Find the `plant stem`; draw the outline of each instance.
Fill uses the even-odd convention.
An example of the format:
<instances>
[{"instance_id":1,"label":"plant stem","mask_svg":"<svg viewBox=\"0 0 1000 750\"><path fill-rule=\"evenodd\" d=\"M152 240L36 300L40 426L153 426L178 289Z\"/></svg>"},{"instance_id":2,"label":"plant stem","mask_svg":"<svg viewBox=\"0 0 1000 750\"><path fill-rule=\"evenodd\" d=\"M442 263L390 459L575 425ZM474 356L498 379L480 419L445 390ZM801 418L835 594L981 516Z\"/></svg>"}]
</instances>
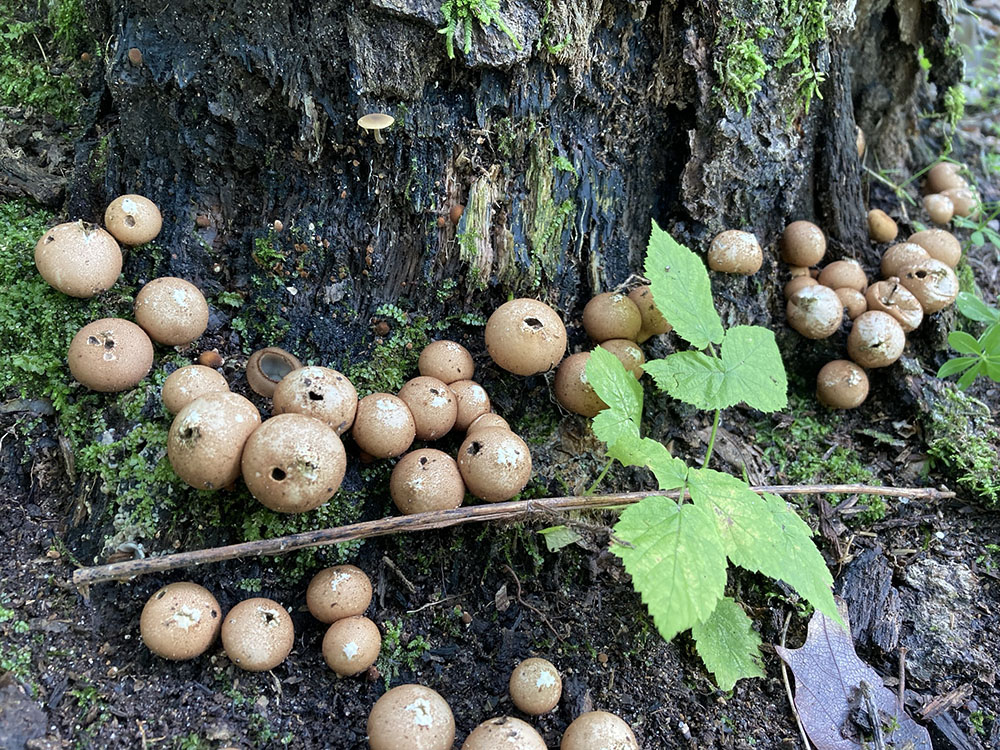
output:
<instances>
[{"instance_id":1,"label":"plant stem","mask_svg":"<svg viewBox=\"0 0 1000 750\"><path fill-rule=\"evenodd\" d=\"M583 496L588 497L593 496L596 490L607 474L614 462L614 459L609 459L601 472L591 485L583 492Z\"/></svg>"},{"instance_id":2,"label":"plant stem","mask_svg":"<svg viewBox=\"0 0 1000 750\"><path fill-rule=\"evenodd\" d=\"M711 434L702 468L707 468L713 451L720 419L721 409L716 409Z\"/></svg>"}]
</instances>

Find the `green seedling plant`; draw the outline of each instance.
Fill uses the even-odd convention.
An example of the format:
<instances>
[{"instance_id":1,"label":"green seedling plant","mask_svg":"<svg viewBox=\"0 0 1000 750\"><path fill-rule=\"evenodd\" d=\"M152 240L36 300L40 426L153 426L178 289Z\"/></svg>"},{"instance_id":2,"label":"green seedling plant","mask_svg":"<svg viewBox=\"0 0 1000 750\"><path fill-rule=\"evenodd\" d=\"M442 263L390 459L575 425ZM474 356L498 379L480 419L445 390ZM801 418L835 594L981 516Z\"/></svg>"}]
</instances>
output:
<instances>
[{"instance_id":1,"label":"green seedling plant","mask_svg":"<svg viewBox=\"0 0 1000 750\"><path fill-rule=\"evenodd\" d=\"M444 0L441 5L441 10L446 26L438 31L445 36L446 49L449 58L454 58L454 44L456 35L464 38L462 49L465 54L470 54L472 46L472 25L475 20L485 29L493 23L510 38L517 50L523 49L521 43L504 21L500 13L500 0Z\"/></svg>"},{"instance_id":2,"label":"green seedling plant","mask_svg":"<svg viewBox=\"0 0 1000 750\"><path fill-rule=\"evenodd\" d=\"M614 529L613 553L621 558L661 635L668 641L689 628L699 655L722 690L730 690L740 678L762 676L760 638L740 603L725 594L728 563L784 581L812 606L840 622L832 594L832 578L807 526L779 496L755 493L743 479L708 468L723 409L742 403L764 412L778 411L787 405L787 379L773 333L763 327L740 325L725 330L714 306L709 278L703 261L653 222L645 266L655 303L690 349L648 362L644 367L659 389L698 408L715 411L705 462L698 468L672 456L662 443L640 435L643 388L612 354L597 347L585 367L588 380L607 407L593 419L594 434L607 445L608 455L625 465L646 467L653 473L661 490L680 490L679 500L650 495L624 511Z\"/></svg>"},{"instance_id":3,"label":"green seedling plant","mask_svg":"<svg viewBox=\"0 0 1000 750\"><path fill-rule=\"evenodd\" d=\"M971 320L988 324L982 334L977 338L964 331L953 331L948 336L948 344L963 356L950 359L939 368L937 376L942 378L961 373L957 383L960 388L967 389L979 375L983 375L996 382L1000 382L1000 310L989 306L976 295L966 292L960 292L956 299L956 305L960 313Z\"/></svg>"}]
</instances>

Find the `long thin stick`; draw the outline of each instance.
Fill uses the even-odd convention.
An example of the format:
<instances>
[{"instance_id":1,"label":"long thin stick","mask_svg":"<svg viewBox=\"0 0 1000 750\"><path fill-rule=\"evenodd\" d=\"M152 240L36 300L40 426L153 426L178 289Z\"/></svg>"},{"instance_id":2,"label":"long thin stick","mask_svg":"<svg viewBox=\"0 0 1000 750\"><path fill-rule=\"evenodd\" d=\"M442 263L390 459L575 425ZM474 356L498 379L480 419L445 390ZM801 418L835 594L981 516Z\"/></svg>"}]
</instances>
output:
<instances>
[{"instance_id":1,"label":"long thin stick","mask_svg":"<svg viewBox=\"0 0 1000 750\"><path fill-rule=\"evenodd\" d=\"M345 526L304 532L281 537L77 569L73 575L73 583L85 594L89 584L126 579L147 573L160 572L237 558L284 554L292 551L399 533L432 530L478 522L514 520L555 511L607 508L629 505L651 496L678 498L678 490L666 491L649 491L587 496L568 496L491 504L428 512L361 522ZM956 493L929 488L899 488L847 484L843 485L780 485L751 487L754 492L784 495L821 494L864 494L932 500L952 498Z\"/></svg>"}]
</instances>

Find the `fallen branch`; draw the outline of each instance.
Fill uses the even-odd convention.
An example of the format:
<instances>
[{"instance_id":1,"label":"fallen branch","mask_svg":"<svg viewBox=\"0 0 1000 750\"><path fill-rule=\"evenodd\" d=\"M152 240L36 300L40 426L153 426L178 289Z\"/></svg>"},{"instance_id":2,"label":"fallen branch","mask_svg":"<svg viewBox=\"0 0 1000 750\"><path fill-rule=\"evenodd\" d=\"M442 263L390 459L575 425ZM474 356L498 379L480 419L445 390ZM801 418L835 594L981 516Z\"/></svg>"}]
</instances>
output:
<instances>
[{"instance_id":1,"label":"fallen branch","mask_svg":"<svg viewBox=\"0 0 1000 750\"><path fill-rule=\"evenodd\" d=\"M90 584L126 579L145 574L185 568L237 558L278 555L302 549L337 544L355 540L409 532L433 530L486 521L511 521L558 511L611 508L633 504L648 496L677 497L678 491L646 491L590 496L569 496L490 504L386 518L339 527L309 531L276 538L76 569L72 581L85 596ZM916 499L937 500L954 497L956 493L929 488L896 488L853 484L849 485L780 485L751 487L755 492L783 495L824 494L865 494Z\"/></svg>"}]
</instances>

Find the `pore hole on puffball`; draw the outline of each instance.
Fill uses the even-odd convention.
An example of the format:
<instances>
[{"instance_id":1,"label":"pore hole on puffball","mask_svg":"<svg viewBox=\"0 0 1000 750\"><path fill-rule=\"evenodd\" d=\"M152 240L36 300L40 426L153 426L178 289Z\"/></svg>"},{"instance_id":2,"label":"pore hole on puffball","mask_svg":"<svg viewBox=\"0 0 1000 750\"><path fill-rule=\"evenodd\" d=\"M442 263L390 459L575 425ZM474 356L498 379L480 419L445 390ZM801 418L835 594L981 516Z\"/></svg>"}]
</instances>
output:
<instances>
[{"instance_id":1,"label":"pore hole on puffball","mask_svg":"<svg viewBox=\"0 0 1000 750\"><path fill-rule=\"evenodd\" d=\"M133 216L129 215L126 215L124 221L125 225L131 228L135 226L136 222Z\"/></svg>"},{"instance_id":2,"label":"pore hole on puffball","mask_svg":"<svg viewBox=\"0 0 1000 750\"><path fill-rule=\"evenodd\" d=\"M199 435L199 431L197 427L185 426L178 431L178 436L182 439L186 440L190 440L195 438Z\"/></svg>"},{"instance_id":3,"label":"pore hole on puffball","mask_svg":"<svg viewBox=\"0 0 1000 750\"><path fill-rule=\"evenodd\" d=\"M258 363L258 367L261 373L267 378L277 383L281 380L290 372L292 368L289 362L279 355L269 354L264 354L260 359Z\"/></svg>"},{"instance_id":4,"label":"pore hole on puffball","mask_svg":"<svg viewBox=\"0 0 1000 750\"><path fill-rule=\"evenodd\" d=\"M165 597L165 591L161 591L157 593L156 597L157 599L161 599L164 595Z\"/></svg>"},{"instance_id":5,"label":"pore hole on puffball","mask_svg":"<svg viewBox=\"0 0 1000 750\"><path fill-rule=\"evenodd\" d=\"M100 341L97 337L93 336L89 336L86 342L90 345L100 345Z\"/></svg>"},{"instance_id":6,"label":"pore hole on puffball","mask_svg":"<svg viewBox=\"0 0 1000 750\"><path fill-rule=\"evenodd\" d=\"M308 391L308 397L310 401L322 401L325 397L320 393L312 391Z\"/></svg>"},{"instance_id":7,"label":"pore hole on puffball","mask_svg":"<svg viewBox=\"0 0 1000 750\"><path fill-rule=\"evenodd\" d=\"M541 321L533 317L528 317L530 318L525 318L524 322L530 327L535 330L541 329L544 325Z\"/></svg>"},{"instance_id":8,"label":"pore hole on puffball","mask_svg":"<svg viewBox=\"0 0 1000 750\"><path fill-rule=\"evenodd\" d=\"M276 616L271 612L265 611L264 616L265 622L269 624L274 622L276 620Z\"/></svg>"},{"instance_id":9,"label":"pore hole on puffball","mask_svg":"<svg viewBox=\"0 0 1000 750\"><path fill-rule=\"evenodd\" d=\"M482 444L477 441L473 441L468 447L467 452L470 455L477 455L482 448Z\"/></svg>"},{"instance_id":10,"label":"pore hole on puffball","mask_svg":"<svg viewBox=\"0 0 1000 750\"><path fill-rule=\"evenodd\" d=\"M915 274L916 277L922 279L926 278L927 274L927 272L922 270L918 270Z\"/></svg>"},{"instance_id":11,"label":"pore hole on puffball","mask_svg":"<svg viewBox=\"0 0 1000 750\"><path fill-rule=\"evenodd\" d=\"M429 460L425 457L421 457L418 462L422 465L426 465L428 461Z\"/></svg>"},{"instance_id":12,"label":"pore hole on puffball","mask_svg":"<svg viewBox=\"0 0 1000 750\"><path fill-rule=\"evenodd\" d=\"M286 479L287 475L285 471L277 467L274 467L271 472L271 477L276 481L282 481Z\"/></svg>"},{"instance_id":13,"label":"pore hole on puffball","mask_svg":"<svg viewBox=\"0 0 1000 750\"><path fill-rule=\"evenodd\" d=\"M104 347L106 350L110 350L114 348L116 344L115 343L113 339L107 338L104 343Z\"/></svg>"}]
</instances>

